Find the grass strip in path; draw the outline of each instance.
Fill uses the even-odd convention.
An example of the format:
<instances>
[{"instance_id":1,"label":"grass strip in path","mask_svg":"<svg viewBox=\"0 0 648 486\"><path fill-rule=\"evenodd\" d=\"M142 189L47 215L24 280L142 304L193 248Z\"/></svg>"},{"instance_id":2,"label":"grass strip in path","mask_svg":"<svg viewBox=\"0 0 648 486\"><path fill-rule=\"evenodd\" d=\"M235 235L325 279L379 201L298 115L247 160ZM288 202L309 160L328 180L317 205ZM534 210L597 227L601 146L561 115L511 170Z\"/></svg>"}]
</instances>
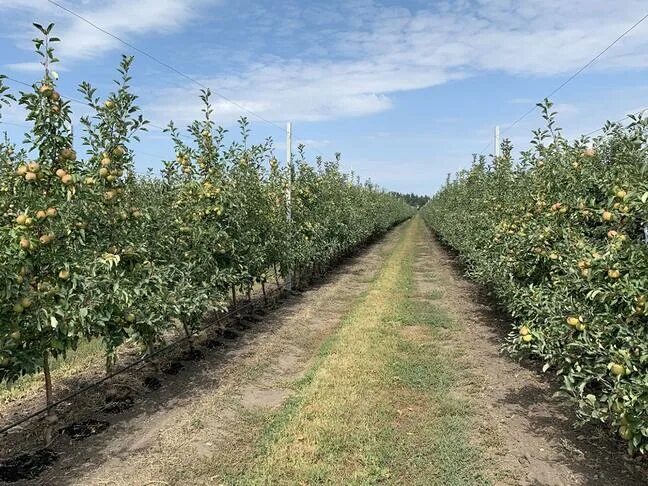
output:
<instances>
[{"instance_id":1,"label":"grass strip in path","mask_svg":"<svg viewBox=\"0 0 648 486\"><path fill-rule=\"evenodd\" d=\"M479 453L469 439L472 415L469 407L453 390L453 366L445 362L435 351L435 328L450 325L448 317L434 304L435 295L426 296L414 291L412 268L419 243L425 236L420 217L411 221L402 238L365 294L359 298L338 332L320 349L320 359L298 384L297 391L266 429L258 456L242 476L230 478L232 483L249 484L394 484L459 485L488 483L482 475Z\"/></svg>"}]
</instances>

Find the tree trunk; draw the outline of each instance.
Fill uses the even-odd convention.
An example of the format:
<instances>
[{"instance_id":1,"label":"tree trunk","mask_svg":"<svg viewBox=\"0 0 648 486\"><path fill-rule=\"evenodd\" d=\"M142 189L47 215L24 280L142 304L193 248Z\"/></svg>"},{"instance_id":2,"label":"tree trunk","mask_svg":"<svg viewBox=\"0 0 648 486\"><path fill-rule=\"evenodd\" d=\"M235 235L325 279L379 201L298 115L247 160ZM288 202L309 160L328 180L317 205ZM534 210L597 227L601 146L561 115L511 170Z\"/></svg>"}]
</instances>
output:
<instances>
[{"instance_id":1,"label":"tree trunk","mask_svg":"<svg viewBox=\"0 0 648 486\"><path fill-rule=\"evenodd\" d=\"M49 407L52 403L52 385L50 369L49 364L49 354L47 350L43 354L43 369L45 380L46 404ZM53 411L48 408L48 415Z\"/></svg>"},{"instance_id":2,"label":"tree trunk","mask_svg":"<svg viewBox=\"0 0 648 486\"><path fill-rule=\"evenodd\" d=\"M276 263L273 264L275 282L278 289L280 287L280 283L279 283L277 267Z\"/></svg>"},{"instance_id":3,"label":"tree trunk","mask_svg":"<svg viewBox=\"0 0 648 486\"><path fill-rule=\"evenodd\" d=\"M185 334L187 338L188 342L189 349L192 353L194 350L192 335L189 330L189 328L185 320L182 321L182 322Z\"/></svg>"},{"instance_id":4,"label":"tree trunk","mask_svg":"<svg viewBox=\"0 0 648 486\"><path fill-rule=\"evenodd\" d=\"M44 433L45 445L48 446L52 441L54 428L57 418L53 408L49 408L53 403L53 398L51 374L49 363L49 352L44 350L43 357L43 370L45 382L45 387L47 412L46 421L47 425L45 427Z\"/></svg>"},{"instance_id":5,"label":"tree trunk","mask_svg":"<svg viewBox=\"0 0 648 486\"><path fill-rule=\"evenodd\" d=\"M105 369L106 375L107 377L112 372L114 364L114 358L109 354L107 354L106 357Z\"/></svg>"},{"instance_id":6,"label":"tree trunk","mask_svg":"<svg viewBox=\"0 0 648 486\"><path fill-rule=\"evenodd\" d=\"M152 367L155 372L159 372L159 366L157 361L155 358L151 358L149 361ZM150 356L154 353L154 349L153 344L148 343L147 346L146 351L146 355Z\"/></svg>"}]
</instances>

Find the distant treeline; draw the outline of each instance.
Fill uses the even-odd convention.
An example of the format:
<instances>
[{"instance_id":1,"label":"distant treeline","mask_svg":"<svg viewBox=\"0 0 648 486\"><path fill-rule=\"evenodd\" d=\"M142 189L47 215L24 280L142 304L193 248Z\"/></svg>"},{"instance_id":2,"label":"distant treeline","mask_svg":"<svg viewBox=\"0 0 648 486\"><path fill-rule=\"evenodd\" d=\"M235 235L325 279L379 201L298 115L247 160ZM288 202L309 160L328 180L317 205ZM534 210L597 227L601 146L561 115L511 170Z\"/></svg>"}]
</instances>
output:
<instances>
[{"instance_id":1,"label":"distant treeline","mask_svg":"<svg viewBox=\"0 0 648 486\"><path fill-rule=\"evenodd\" d=\"M426 204L429 200L429 196L422 195L418 195L413 193L405 194L393 191L390 194L396 197L400 198L406 202L411 206L419 208Z\"/></svg>"}]
</instances>

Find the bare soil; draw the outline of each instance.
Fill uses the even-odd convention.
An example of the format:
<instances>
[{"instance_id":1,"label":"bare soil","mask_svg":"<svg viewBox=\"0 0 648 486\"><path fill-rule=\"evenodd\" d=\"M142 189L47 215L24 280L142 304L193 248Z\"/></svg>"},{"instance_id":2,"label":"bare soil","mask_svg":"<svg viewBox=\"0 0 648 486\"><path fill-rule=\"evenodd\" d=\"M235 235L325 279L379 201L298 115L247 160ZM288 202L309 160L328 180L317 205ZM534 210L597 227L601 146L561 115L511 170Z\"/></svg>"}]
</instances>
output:
<instances>
[{"instance_id":1,"label":"bare soil","mask_svg":"<svg viewBox=\"0 0 648 486\"><path fill-rule=\"evenodd\" d=\"M202 360L205 353L198 348L190 349L180 322L174 322L165 333L163 345L168 343L169 348L149 361L137 364L142 358L143 350L133 342L126 342L119 349L114 372L125 366L127 371L101 383L106 375L105 355L99 342L83 343L61 361L61 367L52 371L53 400L60 403L53 409L55 420L48 428L49 419L43 413L22 423L0 436L0 482L3 476L2 464L20 454L32 454L45 444L45 432L53 433L55 439L56 433L89 421L100 410L113 414L131 407L138 396L161 387L160 379L167 375L176 375L184 366L184 362ZM0 386L0 426L16 423L45 408L44 379L42 372L29 377L15 390ZM237 337L243 327L249 327L247 321L237 322L235 318L222 313L207 312L205 316L203 327L206 331L193 336L192 342L212 349L223 345L223 338ZM282 286L267 284L268 296L265 300L259 286L253 290L251 302L240 301L236 312L241 315L246 314L248 319L254 319L254 313L266 303L271 306L276 305Z\"/></svg>"}]
</instances>

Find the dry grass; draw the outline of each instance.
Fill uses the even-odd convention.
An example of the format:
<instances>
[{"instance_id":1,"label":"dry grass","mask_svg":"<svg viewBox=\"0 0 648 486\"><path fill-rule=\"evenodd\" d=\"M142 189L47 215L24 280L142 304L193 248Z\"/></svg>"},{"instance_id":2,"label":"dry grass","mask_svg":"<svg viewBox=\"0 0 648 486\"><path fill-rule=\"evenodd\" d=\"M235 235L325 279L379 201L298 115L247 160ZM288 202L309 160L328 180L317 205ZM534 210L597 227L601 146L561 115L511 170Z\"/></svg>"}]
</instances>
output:
<instances>
[{"instance_id":1,"label":"dry grass","mask_svg":"<svg viewBox=\"0 0 648 486\"><path fill-rule=\"evenodd\" d=\"M435 355L434 326L448 324L448 317L427 301L412 301L412 259L423 230L419 220L411 223L398 246L386 262L378 278L359 301L336 336L322 349L320 361L302 381L298 392L267 429L262 449L253 466L242 476L229 478L231 483L246 484L371 484L381 482L404 484L475 484L485 482L479 472L479 456L469 444L466 435L471 420L469 408L451 393L453 379L450 367Z\"/></svg>"},{"instance_id":2,"label":"dry grass","mask_svg":"<svg viewBox=\"0 0 648 486\"><path fill-rule=\"evenodd\" d=\"M67 357L62 357L52 361L51 365L52 373L52 377L55 382L63 378L70 377L90 368L99 367L103 365L105 359L103 353L103 347L100 340L94 340L88 342L84 341L80 343L77 349L68 353ZM23 399L40 393L44 388L44 378L42 373L38 373L31 375L26 375L10 385L0 384L0 404L10 403L14 401Z\"/></svg>"}]
</instances>

